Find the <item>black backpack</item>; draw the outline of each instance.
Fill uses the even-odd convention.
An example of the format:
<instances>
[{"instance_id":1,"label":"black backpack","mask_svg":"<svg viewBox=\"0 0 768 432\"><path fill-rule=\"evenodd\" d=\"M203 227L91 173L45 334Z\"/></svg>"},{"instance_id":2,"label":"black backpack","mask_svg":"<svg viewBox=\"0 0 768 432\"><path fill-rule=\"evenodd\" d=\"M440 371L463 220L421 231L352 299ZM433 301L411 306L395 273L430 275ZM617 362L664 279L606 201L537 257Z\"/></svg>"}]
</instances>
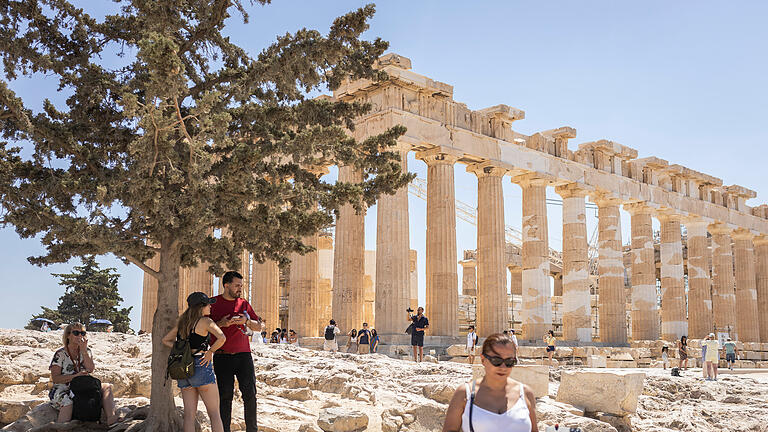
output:
<instances>
[{"instance_id":1,"label":"black backpack","mask_svg":"<svg viewBox=\"0 0 768 432\"><path fill-rule=\"evenodd\" d=\"M189 336L182 340L178 334L168 358L167 363L166 378L170 377L173 380L188 379L194 375L194 359L189 342ZM193 332L197 324L197 320L192 327Z\"/></svg>"},{"instance_id":2,"label":"black backpack","mask_svg":"<svg viewBox=\"0 0 768 432\"><path fill-rule=\"evenodd\" d=\"M73 410L72 419L90 422L98 422L101 417L102 404L101 385L101 381L93 376L87 375L75 377L70 383L70 391L74 394L73 401Z\"/></svg>"},{"instance_id":3,"label":"black backpack","mask_svg":"<svg viewBox=\"0 0 768 432\"><path fill-rule=\"evenodd\" d=\"M671 370L671 376L680 377L681 375L680 373L680 369L677 367L673 367Z\"/></svg>"},{"instance_id":4,"label":"black backpack","mask_svg":"<svg viewBox=\"0 0 768 432\"><path fill-rule=\"evenodd\" d=\"M325 340L329 340L330 341L335 339L335 326L330 325L325 328L325 332L324 336Z\"/></svg>"}]
</instances>

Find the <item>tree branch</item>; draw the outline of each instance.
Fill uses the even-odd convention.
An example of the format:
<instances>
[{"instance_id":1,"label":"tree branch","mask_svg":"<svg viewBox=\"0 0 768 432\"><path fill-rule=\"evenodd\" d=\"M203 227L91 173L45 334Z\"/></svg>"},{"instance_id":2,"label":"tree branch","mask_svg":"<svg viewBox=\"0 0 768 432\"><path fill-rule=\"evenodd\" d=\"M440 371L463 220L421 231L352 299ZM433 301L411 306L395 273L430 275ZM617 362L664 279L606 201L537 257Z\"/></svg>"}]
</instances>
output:
<instances>
[{"instance_id":1,"label":"tree branch","mask_svg":"<svg viewBox=\"0 0 768 432\"><path fill-rule=\"evenodd\" d=\"M124 257L126 259L141 269L146 273L158 280L160 279L160 272L156 271L141 261L137 259L130 255L125 254Z\"/></svg>"}]
</instances>

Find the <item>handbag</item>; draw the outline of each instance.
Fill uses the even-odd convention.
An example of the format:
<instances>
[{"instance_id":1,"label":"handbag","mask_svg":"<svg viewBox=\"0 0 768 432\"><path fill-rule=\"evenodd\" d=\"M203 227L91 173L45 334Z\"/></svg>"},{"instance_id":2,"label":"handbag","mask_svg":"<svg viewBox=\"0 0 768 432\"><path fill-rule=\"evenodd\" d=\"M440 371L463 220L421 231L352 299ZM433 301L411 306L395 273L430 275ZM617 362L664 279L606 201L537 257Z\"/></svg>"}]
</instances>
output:
<instances>
[{"instance_id":1,"label":"handbag","mask_svg":"<svg viewBox=\"0 0 768 432\"><path fill-rule=\"evenodd\" d=\"M406 334L413 335L414 331L414 324L412 323L406 328L405 332Z\"/></svg>"}]
</instances>

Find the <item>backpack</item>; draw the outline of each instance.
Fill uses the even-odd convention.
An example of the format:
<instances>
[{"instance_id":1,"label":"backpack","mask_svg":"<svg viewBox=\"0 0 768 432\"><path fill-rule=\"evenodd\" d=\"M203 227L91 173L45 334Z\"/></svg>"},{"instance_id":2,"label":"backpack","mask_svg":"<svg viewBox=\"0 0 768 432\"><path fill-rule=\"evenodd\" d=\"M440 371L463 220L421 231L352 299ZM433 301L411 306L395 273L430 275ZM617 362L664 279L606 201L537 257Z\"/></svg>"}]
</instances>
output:
<instances>
[{"instance_id":1,"label":"backpack","mask_svg":"<svg viewBox=\"0 0 768 432\"><path fill-rule=\"evenodd\" d=\"M680 369L677 367L673 367L671 370L671 376L680 377L681 375L680 373Z\"/></svg>"},{"instance_id":2,"label":"backpack","mask_svg":"<svg viewBox=\"0 0 768 432\"><path fill-rule=\"evenodd\" d=\"M327 340L331 341L335 339L335 326L330 325L325 328L325 332L324 336L325 340Z\"/></svg>"},{"instance_id":3,"label":"backpack","mask_svg":"<svg viewBox=\"0 0 768 432\"><path fill-rule=\"evenodd\" d=\"M194 359L189 342L189 336L183 340L177 333L177 337L172 348L167 361L166 379L169 377L174 380L187 379L194 375ZM197 321L192 327L193 331L197 324Z\"/></svg>"},{"instance_id":4,"label":"backpack","mask_svg":"<svg viewBox=\"0 0 768 432\"><path fill-rule=\"evenodd\" d=\"M74 394L73 401L73 410L72 419L90 422L96 422L100 420L102 408L101 381L93 376L87 375L75 377L70 383L70 391Z\"/></svg>"}]
</instances>

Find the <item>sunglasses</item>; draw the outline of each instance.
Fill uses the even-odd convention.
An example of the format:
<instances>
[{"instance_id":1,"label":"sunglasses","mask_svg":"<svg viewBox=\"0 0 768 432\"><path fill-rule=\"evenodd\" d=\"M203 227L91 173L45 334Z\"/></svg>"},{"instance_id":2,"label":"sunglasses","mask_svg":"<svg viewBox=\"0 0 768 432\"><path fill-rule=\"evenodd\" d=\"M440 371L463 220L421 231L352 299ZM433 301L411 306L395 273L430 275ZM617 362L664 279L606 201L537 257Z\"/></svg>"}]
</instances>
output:
<instances>
[{"instance_id":1,"label":"sunglasses","mask_svg":"<svg viewBox=\"0 0 768 432\"><path fill-rule=\"evenodd\" d=\"M85 336L87 332L85 331L74 330L70 333L76 336Z\"/></svg>"},{"instance_id":2,"label":"sunglasses","mask_svg":"<svg viewBox=\"0 0 768 432\"><path fill-rule=\"evenodd\" d=\"M514 358L503 358L496 356L490 356L484 353L483 352L483 356L495 367L499 367L503 364L508 368L514 367L517 363L517 359L513 357Z\"/></svg>"}]
</instances>

